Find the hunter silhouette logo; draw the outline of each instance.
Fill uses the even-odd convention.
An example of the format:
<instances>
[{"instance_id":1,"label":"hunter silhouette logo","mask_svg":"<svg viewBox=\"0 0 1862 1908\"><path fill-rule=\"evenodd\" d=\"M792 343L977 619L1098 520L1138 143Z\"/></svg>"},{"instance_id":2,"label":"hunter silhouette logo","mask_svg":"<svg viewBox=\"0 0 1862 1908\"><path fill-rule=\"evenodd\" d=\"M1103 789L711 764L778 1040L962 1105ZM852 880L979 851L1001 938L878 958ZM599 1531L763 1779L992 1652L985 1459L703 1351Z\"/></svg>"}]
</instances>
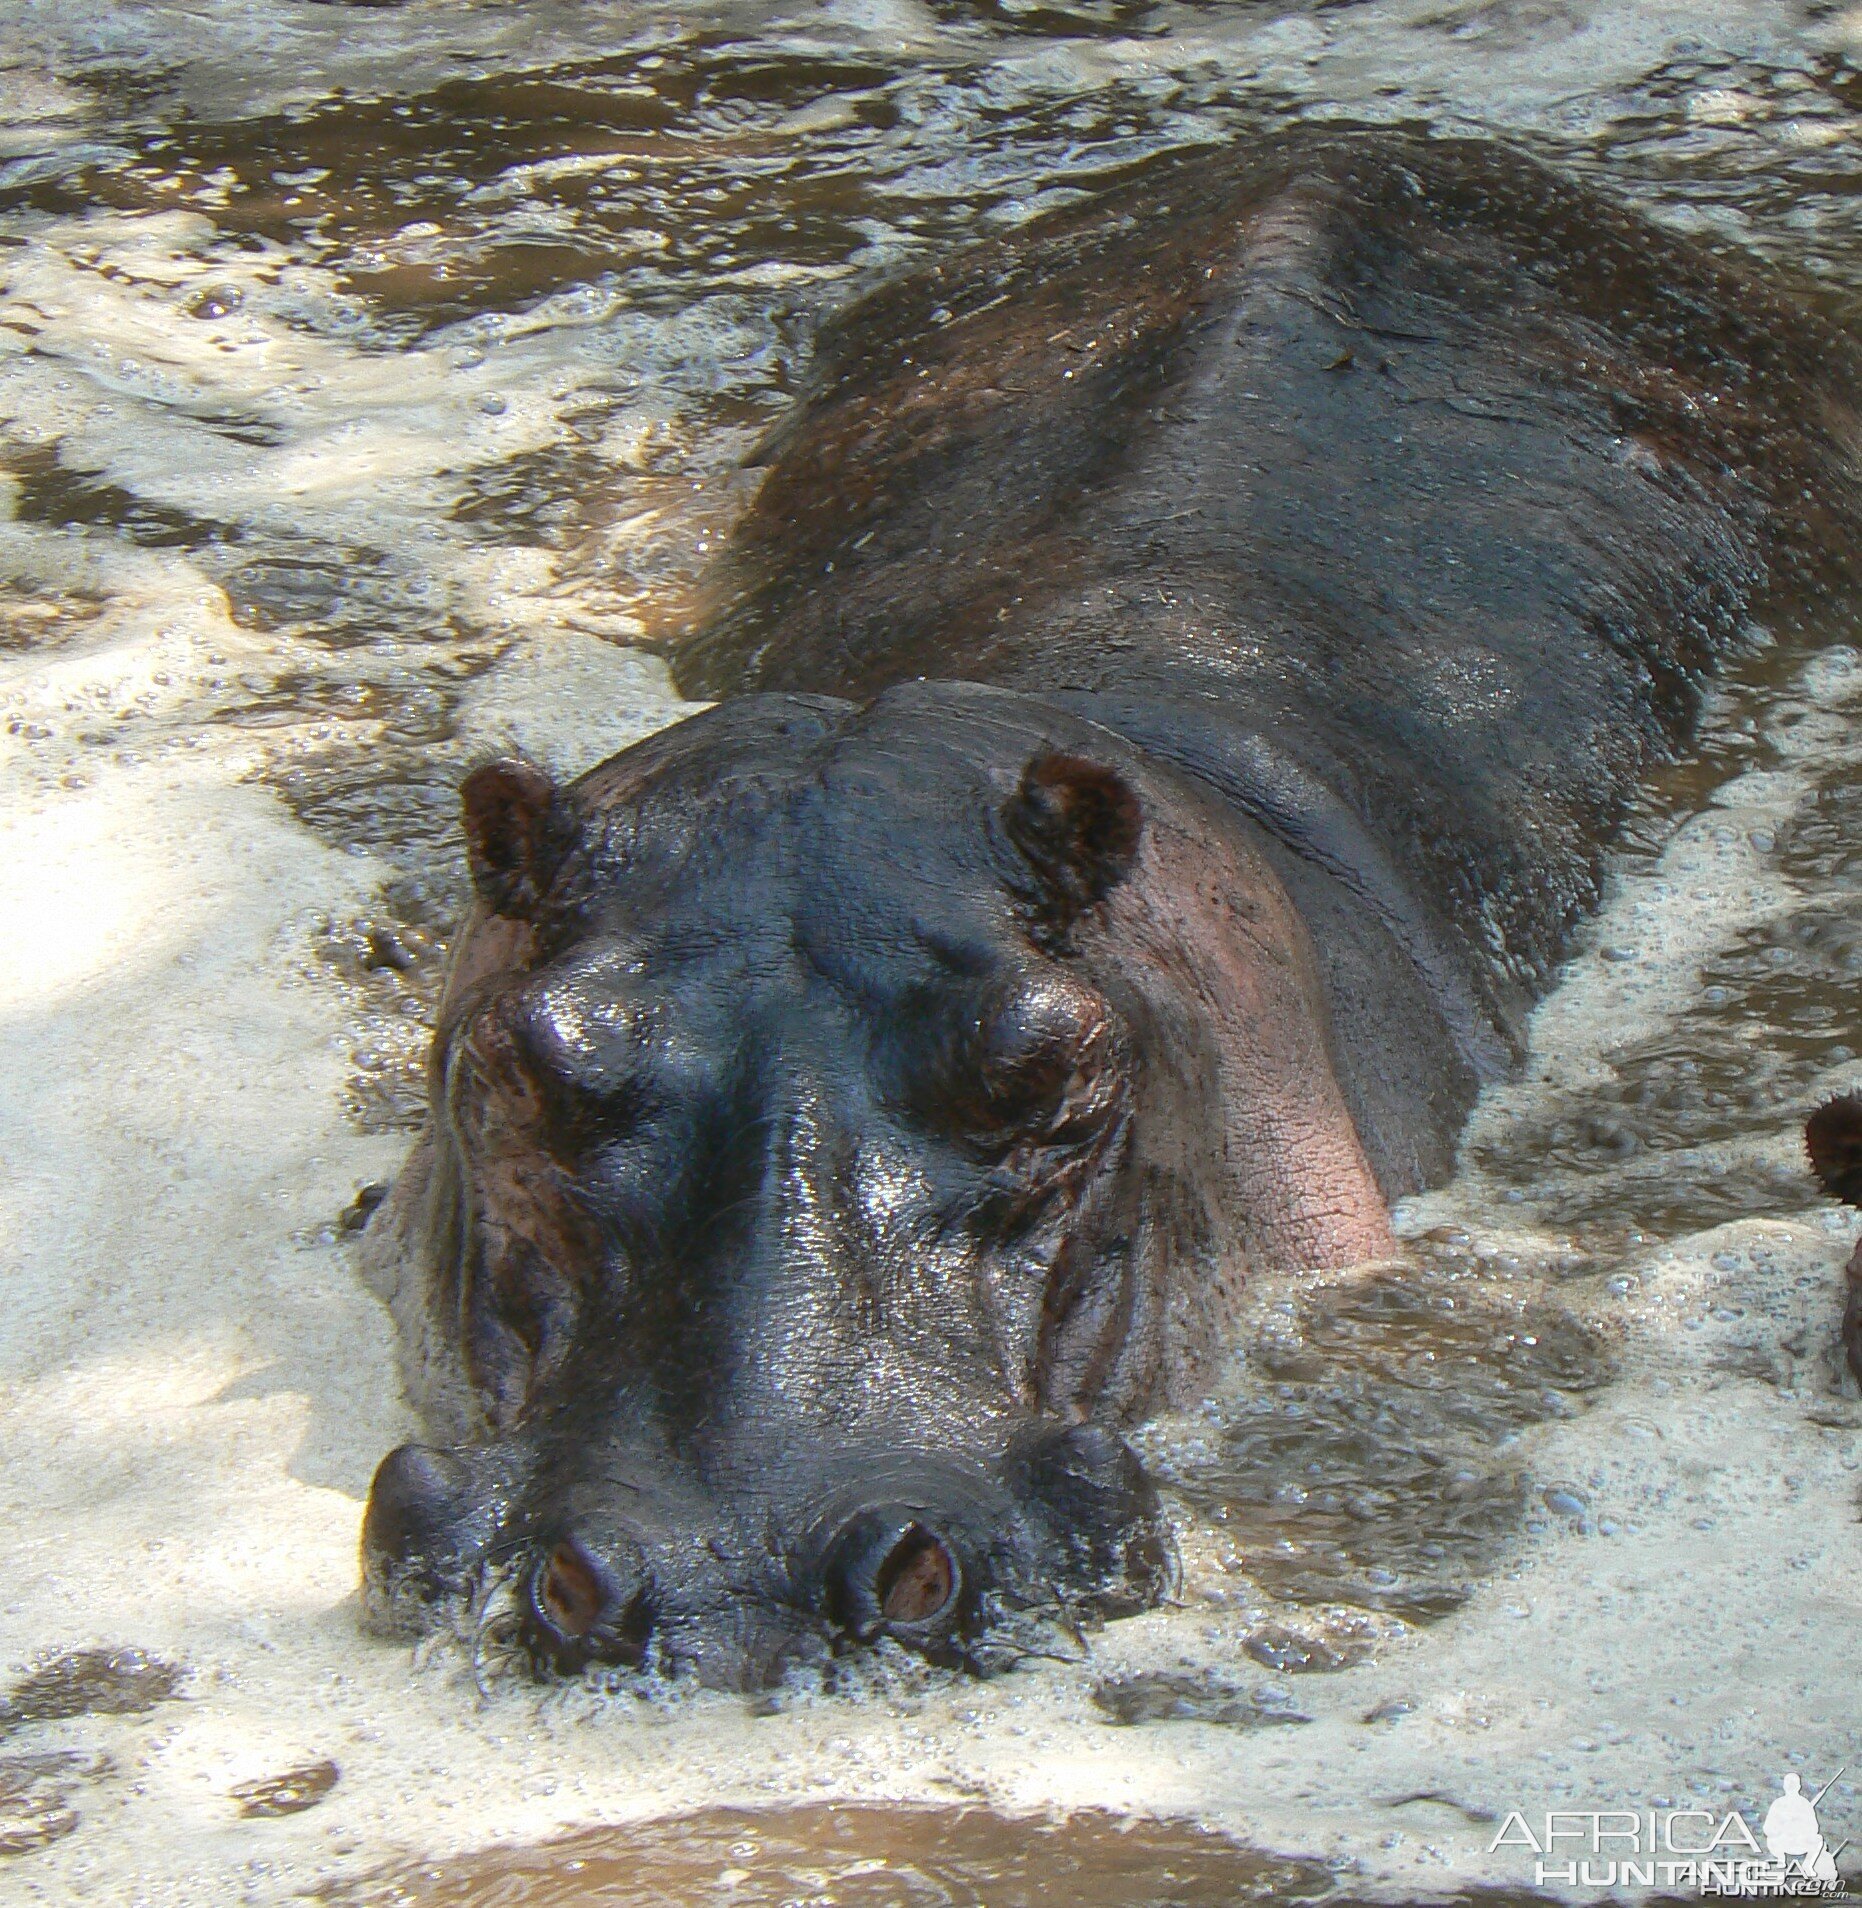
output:
<instances>
[{"instance_id":1,"label":"hunter silhouette logo","mask_svg":"<svg viewBox=\"0 0 1862 1908\"><path fill-rule=\"evenodd\" d=\"M1804 1794L1802 1778L1794 1772L1782 1777L1781 1792L1767 1808L1757 1835L1743 1812L1682 1808L1547 1811L1536 1829L1519 1810L1508 1813L1488 1852L1508 1847L1531 1850L1535 1857L1535 1885L1606 1889L1636 1886L1697 1889L1704 1896L1727 1898L1833 1898L1846 1893L1835 1862L1847 1843L1831 1848L1819 1822L1817 1807L1846 1769L1840 1769L1812 1795Z\"/></svg>"},{"instance_id":2,"label":"hunter silhouette logo","mask_svg":"<svg viewBox=\"0 0 1862 1908\"><path fill-rule=\"evenodd\" d=\"M1815 1806L1830 1786L1827 1782L1814 1799L1801 1794L1801 1778L1794 1772L1783 1777L1783 1792L1767 1811L1762 1831L1772 1859L1795 1865L1804 1878L1833 1885L1838 1880L1834 1857L1821 1835Z\"/></svg>"}]
</instances>

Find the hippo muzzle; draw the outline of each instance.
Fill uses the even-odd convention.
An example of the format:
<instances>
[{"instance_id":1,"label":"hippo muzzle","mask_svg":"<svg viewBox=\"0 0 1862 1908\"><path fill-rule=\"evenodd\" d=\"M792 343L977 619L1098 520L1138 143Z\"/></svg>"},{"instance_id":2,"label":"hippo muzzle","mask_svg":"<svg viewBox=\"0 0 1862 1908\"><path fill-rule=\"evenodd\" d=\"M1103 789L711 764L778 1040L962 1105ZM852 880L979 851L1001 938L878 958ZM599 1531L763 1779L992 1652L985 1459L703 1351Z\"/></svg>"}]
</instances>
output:
<instances>
[{"instance_id":1,"label":"hippo muzzle","mask_svg":"<svg viewBox=\"0 0 1862 1908\"><path fill-rule=\"evenodd\" d=\"M377 1469L363 1531L364 1608L370 1627L383 1634L419 1634L448 1620L494 1620L510 1657L537 1675L576 1676L587 1670L693 1674L707 1687L754 1690L779 1682L793 1670L889 1640L939 1666L982 1671L1009 1665L1028 1649L1029 1615L1066 1626L1149 1607L1167 1587L1174 1565L1170 1535L1154 1491L1128 1446L1102 1426L1080 1424L1026 1436L993 1476L937 1457L875 1459L819 1502L810 1521L784 1541L772 1520L752 1531L739 1507L716 1501L648 1512L639 1492L581 1492L579 1514L562 1504L546 1509L511 1487L521 1467L510 1448L400 1446ZM531 1453L531 1476L550 1474Z\"/></svg>"}]
</instances>

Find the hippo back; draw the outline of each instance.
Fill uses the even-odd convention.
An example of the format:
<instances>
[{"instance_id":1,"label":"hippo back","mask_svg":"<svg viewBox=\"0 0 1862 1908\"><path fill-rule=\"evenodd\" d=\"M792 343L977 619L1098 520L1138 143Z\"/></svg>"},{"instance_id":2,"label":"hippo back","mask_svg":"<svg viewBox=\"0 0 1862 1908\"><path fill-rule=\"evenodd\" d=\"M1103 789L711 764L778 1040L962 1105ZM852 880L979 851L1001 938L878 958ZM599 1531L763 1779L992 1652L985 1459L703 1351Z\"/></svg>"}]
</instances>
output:
<instances>
[{"instance_id":1,"label":"hippo back","mask_svg":"<svg viewBox=\"0 0 1862 1908\"><path fill-rule=\"evenodd\" d=\"M848 313L823 347L820 393L764 447L769 476L715 581L715 613L673 656L688 693L797 689L863 698L911 676L981 679L1061 700L1211 781L1275 833L1315 912L1370 909L1416 963L1465 1064L1432 1099L1434 1141L1388 1176L1398 1185L1437 1173L1474 1087L1519 1051L1522 1020L1600 892L1604 851L1639 780L1693 730L1704 680L1782 594L1849 587L1862 498L1856 458L1862 365L1852 341L1791 297L1502 147L1377 135L1310 138L1155 163L1124 188L904 280ZM1395 1133L1433 1068L1418 1061L1402 1081L1362 1084L1366 1127ZM1373 956L1335 972L1334 1015L1348 1026Z\"/></svg>"}]
</instances>

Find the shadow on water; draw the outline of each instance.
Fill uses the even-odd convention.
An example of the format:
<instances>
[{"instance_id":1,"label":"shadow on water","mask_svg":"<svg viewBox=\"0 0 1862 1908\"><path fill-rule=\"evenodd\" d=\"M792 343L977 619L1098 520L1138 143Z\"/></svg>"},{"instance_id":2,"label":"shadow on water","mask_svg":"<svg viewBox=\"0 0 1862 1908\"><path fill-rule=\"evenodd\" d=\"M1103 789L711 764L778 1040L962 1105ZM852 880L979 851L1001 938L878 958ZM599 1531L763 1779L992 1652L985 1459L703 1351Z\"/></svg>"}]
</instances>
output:
<instances>
[{"instance_id":1,"label":"shadow on water","mask_svg":"<svg viewBox=\"0 0 1862 1908\"><path fill-rule=\"evenodd\" d=\"M1857 765L1845 747L1834 762L1813 757L1846 729L1850 715L1818 703L1808 675L1853 663L1850 624L1823 616L1802 623L1782 618L1779 636L1731 668L1698 748L1654 780L1629 822L1625 862L1649 875L1676 831L1691 821L1715 847L1750 849L1777 895L1761 918L1730 930L1700 964L1698 987L1682 1012L1604 1051L1606 1077L1541 1089L1529 1110L1469 1146L1470 1163L1507 1188L1545 1225L1584 1232L1634 1227L1645 1237L1670 1237L1756 1216L1801 1213L1825 1202L1804 1167L1798 1133L1811 1106L1862 1078L1862 858L1858 857ZM1720 803L1739 801L1743 778L1801 775L1804 783L1782 825L1752 827ZM1633 951L1604 945L1601 958L1633 966Z\"/></svg>"}]
</instances>

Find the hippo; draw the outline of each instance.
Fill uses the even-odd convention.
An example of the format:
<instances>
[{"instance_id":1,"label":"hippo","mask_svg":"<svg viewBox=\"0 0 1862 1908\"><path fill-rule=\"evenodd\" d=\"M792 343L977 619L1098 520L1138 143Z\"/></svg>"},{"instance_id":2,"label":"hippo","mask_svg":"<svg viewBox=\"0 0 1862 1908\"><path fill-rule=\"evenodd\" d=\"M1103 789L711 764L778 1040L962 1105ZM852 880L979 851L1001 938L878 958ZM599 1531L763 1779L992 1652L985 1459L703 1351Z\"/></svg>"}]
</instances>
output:
<instances>
[{"instance_id":1,"label":"hippo","mask_svg":"<svg viewBox=\"0 0 1862 1908\"><path fill-rule=\"evenodd\" d=\"M1813 1175L1823 1191L1831 1198L1862 1208L1862 1092L1839 1095L1816 1109L1805 1122L1805 1144ZM1845 1268L1845 1299L1839 1338L1848 1372L1862 1385L1862 1242L1858 1242Z\"/></svg>"},{"instance_id":2,"label":"hippo","mask_svg":"<svg viewBox=\"0 0 1862 1908\"><path fill-rule=\"evenodd\" d=\"M363 1610L376 1630L405 1635L473 1613L538 1674L680 1675L742 1691L889 1645L972 1670L1021 1661L1040 1637L1155 1605L1173 1582L1171 1529L1126 1433L1149 1413L1197 1399L1232 1349L1244 1287L1259 1274L1397 1264L1390 1202L1445 1178L1474 1096L1520 1065L1526 1020L1601 895L1612 839L1646 773L1687 746L1713 671L1796 605L1851 588L1862 513L1857 347L1801 297L1499 144L1365 132L1296 135L1151 160L1114 186L881 287L822 334L812 392L756 453L762 484L669 653L681 689L715 704L563 785L521 760L483 763L463 783L463 829L476 903L458 935L432 1045L430 1125L365 1239L427 1433L382 1461L364 1518Z\"/></svg>"}]
</instances>

